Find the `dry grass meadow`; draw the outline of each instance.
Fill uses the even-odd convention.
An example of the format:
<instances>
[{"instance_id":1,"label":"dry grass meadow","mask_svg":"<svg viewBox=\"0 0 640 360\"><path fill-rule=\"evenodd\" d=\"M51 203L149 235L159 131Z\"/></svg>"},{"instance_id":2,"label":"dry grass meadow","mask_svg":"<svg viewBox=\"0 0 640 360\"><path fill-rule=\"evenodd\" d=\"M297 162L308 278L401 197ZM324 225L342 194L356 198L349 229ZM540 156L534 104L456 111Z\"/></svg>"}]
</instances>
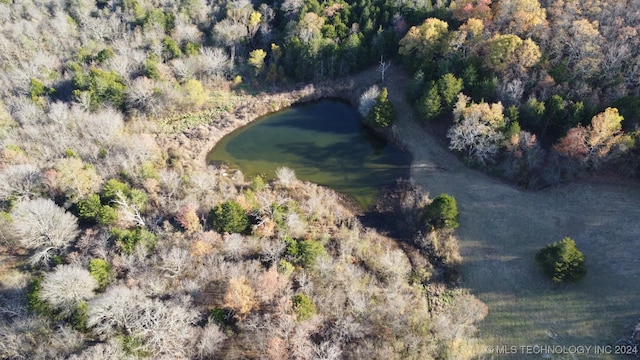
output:
<instances>
[{"instance_id":1,"label":"dry grass meadow","mask_svg":"<svg viewBox=\"0 0 640 360\"><path fill-rule=\"evenodd\" d=\"M404 98L403 90L406 79L401 71L393 67L385 82L399 115L394 130L399 139L413 155L412 178L414 182L428 190L432 197L446 191L457 199L461 214L458 232L463 259L463 284L488 305L490 314L480 326L480 337L492 350L496 346L514 346L519 350L510 355L495 355L487 351L485 358L535 359L540 358L565 359L613 359L619 356L594 353L592 348L588 354L558 354L548 357L538 354L524 354L519 347L536 345L549 346L584 346L611 345L621 337L630 335L632 328L640 319L640 185L604 179L593 179L532 192L522 190L467 167L446 150L446 146L417 124L410 111L400 110L409 107ZM566 236L573 237L587 258L588 274L579 284L556 286L543 276L534 259L535 252L547 243L559 240Z\"/></svg>"}]
</instances>

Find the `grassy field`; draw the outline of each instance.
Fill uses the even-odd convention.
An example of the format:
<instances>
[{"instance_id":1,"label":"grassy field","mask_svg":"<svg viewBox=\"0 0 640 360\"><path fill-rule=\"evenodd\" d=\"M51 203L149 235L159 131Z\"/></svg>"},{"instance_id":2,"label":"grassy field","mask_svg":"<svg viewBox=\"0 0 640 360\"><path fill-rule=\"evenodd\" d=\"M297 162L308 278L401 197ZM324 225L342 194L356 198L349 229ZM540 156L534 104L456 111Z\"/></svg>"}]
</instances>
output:
<instances>
[{"instance_id":1,"label":"grassy field","mask_svg":"<svg viewBox=\"0 0 640 360\"><path fill-rule=\"evenodd\" d=\"M640 229L637 223L640 213L634 204L640 197L637 187L581 183L534 193L521 193L494 206L488 198L462 208L466 212L460 232L462 253L465 259L464 272L465 285L489 305L490 314L481 326L481 337L491 346L563 346L568 350L570 346L598 346L611 345L619 338L630 334L631 328L640 318L640 269L638 247L640 243ZM544 277L533 257L537 250L549 242L558 240L564 236L572 236L587 257L588 276L578 284L556 286ZM612 355L594 353L592 348L591 354L575 354L578 359L610 359L619 358ZM552 357L558 359L574 359L570 354ZM524 358L520 352L503 358ZM527 358L542 358L541 354L528 354Z\"/></svg>"},{"instance_id":2,"label":"grassy field","mask_svg":"<svg viewBox=\"0 0 640 360\"><path fill-rule=\"evenodd\" d=\"M402 112L397 120L395 132L414 157L412 179L430 192L432 197L446 191L457 199L461 213L459 235L463 264L463 284L488 305L490 314L480 326L479 336L489 347L485 359L621 359L613 354L595 354L595 346L612 345L621 337L630 335L632 328L640 319L640 188L638 184L618 183L602 180L593 180L555 187L535 192L524 191L466 167L440 143L417 125L410 112ZM534 260L535 251L548 243L560 240L566 236L572 237L586 256L588 273L585 279L577 284L558 286L545 278ZM396 108L409 108L402 95L406 79L396 68L388 78L389 94ZM563 346L563 354L533 354L535 346ZM495 355L497 345L509 350L510 354Z\"/></svg>"}]
</instances>

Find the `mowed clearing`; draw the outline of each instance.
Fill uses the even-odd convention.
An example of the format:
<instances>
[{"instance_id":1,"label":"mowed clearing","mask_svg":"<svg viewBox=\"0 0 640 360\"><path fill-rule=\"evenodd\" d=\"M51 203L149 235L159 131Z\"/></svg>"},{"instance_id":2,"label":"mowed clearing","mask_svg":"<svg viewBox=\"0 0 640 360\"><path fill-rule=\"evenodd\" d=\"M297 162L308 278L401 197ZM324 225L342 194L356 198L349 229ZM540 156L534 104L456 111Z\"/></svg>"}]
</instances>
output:
<instances>
[{"instance_id":1,"label":"mowed clearing","mask_svg":"<svg viewBox=\"0 0 640 360\"><path fill-rule=\"evenodd\" d=\"M401 142L414 156L411 174L413 181L429 191L432 198L443 191L452 195L458 200L461 227L457 230L463 259L463 285L488 305L490 314L479 326L479 337L495 350L494 346L517 347L516 354L496 356L487 352L486 358L543 359L543 354L526 354L525 346L565 346L568 352L572 346L612 345L621 337L630 335L632 326L640 320L640 186L636 183L625 183L600 180L588 180L532 192L522 190L467 167L446 149L446 145L434 138L417 123L404 98L404 87L407 82L406 74L392 66L385 82L397 112L396 133ZM534 260L535 251L548 243L559 240L566 236L573 237L587 259L587 277L578 284L555 286L544 276ZM554 354L551 359L620 359L615 354L596 354L592 347L587 354Z\"/></svg>"}]
</instances>

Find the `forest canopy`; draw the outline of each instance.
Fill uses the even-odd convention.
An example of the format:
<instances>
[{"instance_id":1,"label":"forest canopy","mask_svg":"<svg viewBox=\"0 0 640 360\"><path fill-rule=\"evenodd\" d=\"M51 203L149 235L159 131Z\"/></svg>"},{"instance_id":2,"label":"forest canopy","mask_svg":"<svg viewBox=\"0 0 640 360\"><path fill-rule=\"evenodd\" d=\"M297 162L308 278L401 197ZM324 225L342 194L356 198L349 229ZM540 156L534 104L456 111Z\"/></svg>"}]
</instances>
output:
<instances>
[{"instance_id":1,"label":"forest canopy","mask_svg":"<svg viewBox=\"0 0 640 360\"><path fill-rule=\"evenodd\" d=\"M292 169L278 169L277 179L245 181L242 174L199 164L196 146L251 118L262 95L348 77L385 59L402 65L412 78L405 94L423 121L443 125L442 138L471 165L485 167L526 187L535 188L570 180L587 172L613 169L634 177L640 172L637 124L640 119L640 2L629 0L458 0L394 1L390 0L180 1L134 0L0 1L0 226L0 248L10 259L0 265L0 357L41 359L266 357L270 359L345 358L425 359L438 358L471 359L483 349L474 337L474 324L487 314L486 305L456 285L460 258L453 229L459 224L456 200L443 196L432 202L415 188L408 191L400 208L412 234L404 246L361 223L332 191L297 180ZM373 126L393 129L393 117L408 109L393 109L385 84L375 84L362 96L360 110Z\"/></svg>"}]
</instances>

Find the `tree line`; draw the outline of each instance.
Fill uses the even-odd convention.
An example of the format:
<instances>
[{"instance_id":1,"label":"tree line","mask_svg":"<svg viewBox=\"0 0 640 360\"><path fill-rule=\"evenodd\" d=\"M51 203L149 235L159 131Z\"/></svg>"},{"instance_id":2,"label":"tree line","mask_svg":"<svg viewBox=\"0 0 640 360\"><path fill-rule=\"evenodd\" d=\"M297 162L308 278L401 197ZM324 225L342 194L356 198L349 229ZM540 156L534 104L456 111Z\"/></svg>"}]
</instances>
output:
<instances>
[{"instance_id":1,"label":"tree line","mask_svg":"<svg viewBox=\"0 0 640 360\"><path fill-rule=\"evenodd\" d=\"M462 0L450 3L446 11L427 18L423 23L411 27L399 43L399 53L409 71L415 75L407 90L408 98L413 101L420 117L427 121L453 119L447 136L452 150L460 151L469 162L488 167L526 187L536 188L572 179L587 171L614 170L628 176L637 176L638 165L637 142L638 100L637 53L620 40L633 42L630 37L636 32L640 12L636 4L598 1L589 2L520 0L506 1Z\"/></svg>"}]
</instances>

